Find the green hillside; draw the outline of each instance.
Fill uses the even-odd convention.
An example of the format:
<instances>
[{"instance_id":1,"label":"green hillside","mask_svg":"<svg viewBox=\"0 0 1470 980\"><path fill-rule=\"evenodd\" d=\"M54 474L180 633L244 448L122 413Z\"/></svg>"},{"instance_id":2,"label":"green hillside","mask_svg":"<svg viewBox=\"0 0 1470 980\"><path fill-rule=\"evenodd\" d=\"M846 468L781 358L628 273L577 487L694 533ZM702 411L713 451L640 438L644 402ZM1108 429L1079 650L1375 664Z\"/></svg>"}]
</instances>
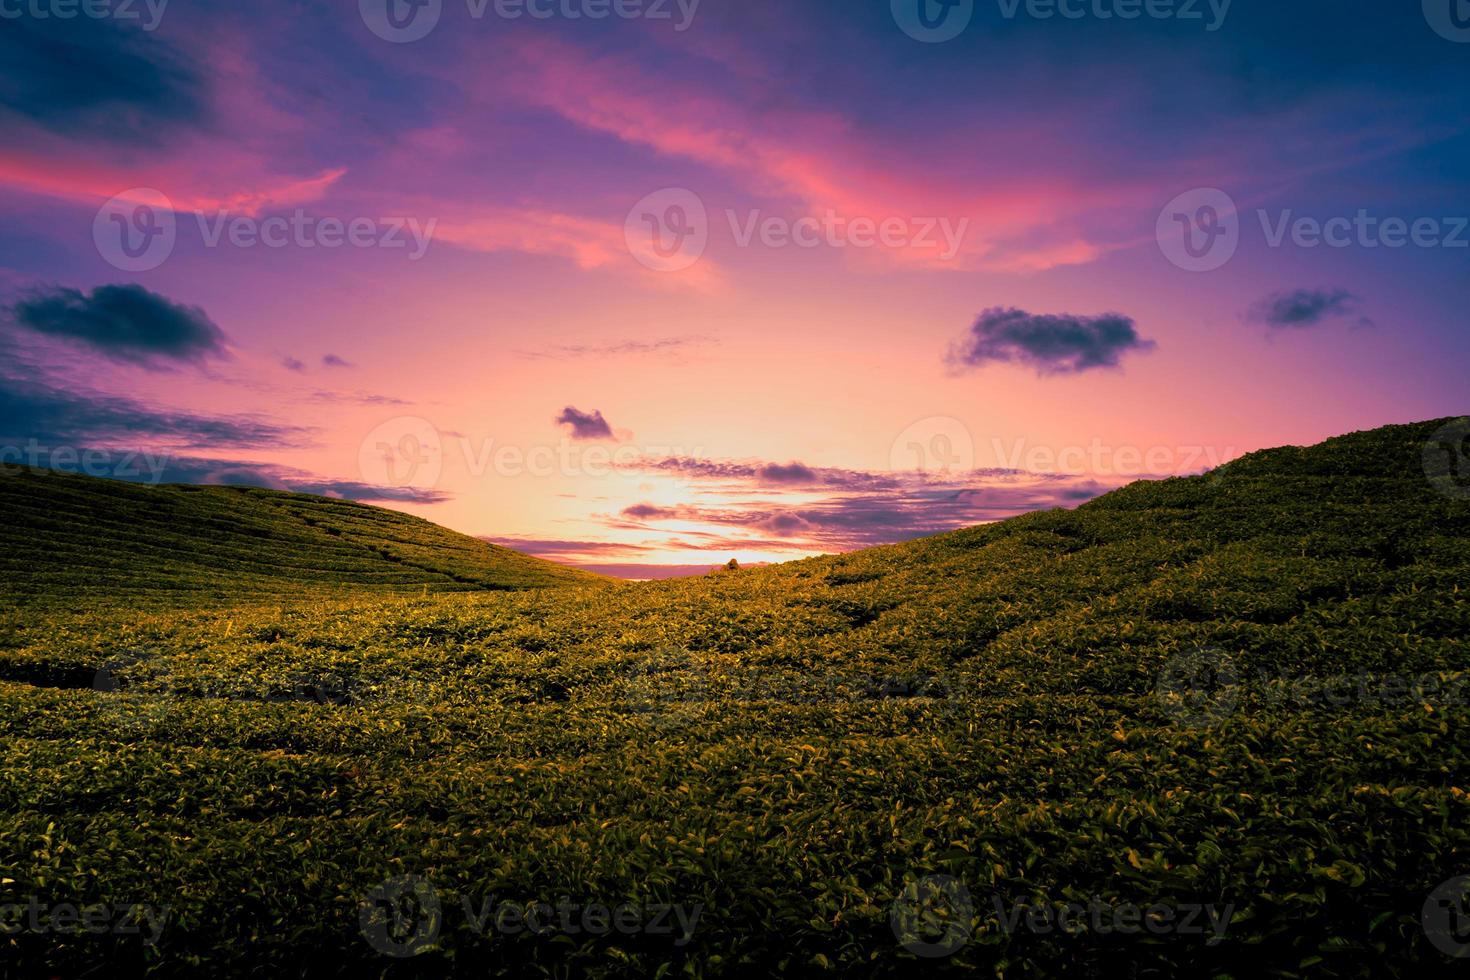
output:
<instances>
[{"instance_id":1,"label":"green hillside","mask_svg":"<svg viewBox=\"0 0 1470 980\"><path fill-rule=\"evenodd\" d=\"M1201 477L1135 484L1083 506L859 553L655 584L416 597L347 595L309 607L132 611L120 605L0 614L0 901L140 902L172 909L158 943L21 931L0 941L18 975L81 975L102 965L169 976L916 976L1450 976L1456 968L1430 930L1437 888L1470 868L1470 502L1426 477L1423 447L1441 423L1420 423L1255 454ZM670 904L702 911L691 935L513 929L527 908L566 901L643 909ZM1074 903L1146 912L1155 929L1047 931L1023 923ZM476 917L490 899L519 908L497 931ZM1217 913L1215 928L1182 929L1184 909Z\"/></svg>"},{"instance_id":2,"label":"green hillside","mask_svg":"<svg viewBox=\"0 0 1470 980\"><path fill-rule=\"evenodd\" d=\"M245 487L151 486L8 466L0 479L0 601L50 601L124 600L183 605L339 595L345 590L384 594L530 588L591 582L596 577L495 546L401 513L340 500Z\"/></svg>"}]
</instances>

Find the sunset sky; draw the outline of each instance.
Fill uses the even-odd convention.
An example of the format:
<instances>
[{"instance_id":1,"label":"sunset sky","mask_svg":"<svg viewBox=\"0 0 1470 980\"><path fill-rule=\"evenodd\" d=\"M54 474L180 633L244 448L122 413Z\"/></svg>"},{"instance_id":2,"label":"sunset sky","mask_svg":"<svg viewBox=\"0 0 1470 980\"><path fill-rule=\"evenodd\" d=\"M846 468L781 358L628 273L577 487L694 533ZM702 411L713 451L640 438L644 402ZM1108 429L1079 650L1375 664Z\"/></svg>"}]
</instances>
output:
<instances>
[{"instance_id":1,"label":"sunset sky","mask_svg":"<svg viewBox=\"0 0 1470 980\"><path fill-rule=\"evenodd\" d=\"M107 17L41 17L48 6L3 0L0 38L0 447L58 466L144 480L252 483L367 500L551 558L636 577L847 550L1081 501L1138 476L1196 472L1245 452L1391 423L1466 413L1470 334L1470 34L1449 0L1194 3L1168 17L1121 17L1129 0L1071 0L1072 17L1005 0L929 6L923 28L915 0L531 0L464 0L134 4Z\"/></svg>"}]
</instances>

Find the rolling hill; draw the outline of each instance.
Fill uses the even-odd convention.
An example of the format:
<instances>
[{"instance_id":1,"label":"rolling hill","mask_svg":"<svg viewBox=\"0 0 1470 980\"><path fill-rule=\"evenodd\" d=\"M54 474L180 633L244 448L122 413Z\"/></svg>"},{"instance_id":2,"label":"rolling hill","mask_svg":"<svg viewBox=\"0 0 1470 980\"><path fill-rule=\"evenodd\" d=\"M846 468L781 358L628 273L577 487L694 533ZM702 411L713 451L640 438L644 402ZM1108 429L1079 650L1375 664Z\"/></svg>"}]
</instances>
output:
<instances>
[{"instance_id":1,"label":"rolling hill","mask_svg":"<svg viewBox=\"0 0 1470 980\"><path fill-rule=\"evenodd\" d=\"M587 584L600 578L462 535L412 516L347 501L247 487L169 485L156 487L7 465L0 486L0 602L83 602L102 599L185 605L341 595L345 590L375 594L415 594Z\"/></svg>"},{"instance_id":2,"label":"rolling hill","mask_svg":"<svg viewBox=\"0 0 1470 980\"><path fill-rule=\"evenodd\" d=\"M1204 476L1134 484L1086 504L885 548L689 579L619 586L402 596L348 589L307 606L133 609L123 600L0 611L0 900L167 905L172 916L156 943L28 931L0 938L22 975L79 975L103 965L165 976L650 976L1116 976L1448 977L1457 969L1434 925L1444 886L1470 871L1470 502L1461 488L1426 475L1425 449L1443 423L1431 421L1254 454ZM524 910L566 901L620 908L699 908L689 935L524 929ZM1078 905L1133 914L1134 931L1040 929L1032 915ZM511 903L519 928L487 925L486 903ZM1178 919L1203 907L1221 913L1211 928L1184 929ZM93 691L92 673L106 666L116 683Z\"/></svg>"}]
</instances>

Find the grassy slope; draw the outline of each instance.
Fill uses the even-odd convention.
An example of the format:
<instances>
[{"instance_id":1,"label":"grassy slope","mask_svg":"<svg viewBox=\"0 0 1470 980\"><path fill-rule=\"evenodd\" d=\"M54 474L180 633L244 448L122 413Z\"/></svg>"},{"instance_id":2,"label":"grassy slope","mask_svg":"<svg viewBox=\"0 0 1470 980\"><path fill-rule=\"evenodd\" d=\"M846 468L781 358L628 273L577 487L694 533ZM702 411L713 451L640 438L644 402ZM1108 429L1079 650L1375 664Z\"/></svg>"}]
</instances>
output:
<instances>
[{"instance_id":1,"label":"grassy slope","mask_svg":"<svg viewBox=\"0 0 1470 980\"><path fill-rule=\"evenodd\" d=\"M349 590L409 594L482 589L516 589L591 582L593 577L450 531L416 517L345 501L243 487L149 486L12 467L0 477L0 511L7 516L0 530L0 600L68 602L104 599L182 605L290 598L310 599Z\"/></svg>"},{"instance_id":2,"label":"grassy slope","mask_svg":"<svg viewBox=\"0 0 1470 980\"><path fill-rule=\"evenodd\" d=\"M29 895L170 903L179 919L155 954L124 941L106 955L182 975L193 957L224 973L537 975L542 968L641 977L670 962L676 975L742 976L838 967L850 975L911 976L918 965L895 941L888 912L908 881L939 874L963 880L974 899L973 937L961 952L924 966L942 972L1071 973L1126 957L1175 974L1429 976L1446 962L1425 940L1418 913L1433 886L1470 868L1470 711L1464 699L1470 629L1470 504L1436 494L1420 469L1427 423L1253 455L1205 477L1132 485L1089 504L893 547L732 574L627 587L347 601L310 610L12 615L0 620L0 676L61 682L121 658L122 691L109 694L0 681L0 868L0 900ZM505 898L703 902L708 907L693 943L677 948L655 937L483 938L469 930L459 904L493 893ZM993 892L1012 898L1233 904L1237 913L1225 939L1005 936L988 922ZM378 881L407 871L432 879L446 908L443 948L399 965L376 955L359 936L356 904ZM1155 687L1178 657L1204 648L1242 679L1219 713L1193 721ZM24 966L73 972L98 960L97 944L23 933L9 952ZM1347 677L1375 694L1323 701L1310 686ZM1430 675L1441 689L1422 697L1380 685L1384 677Z\"/></svg>"}]
</instances>

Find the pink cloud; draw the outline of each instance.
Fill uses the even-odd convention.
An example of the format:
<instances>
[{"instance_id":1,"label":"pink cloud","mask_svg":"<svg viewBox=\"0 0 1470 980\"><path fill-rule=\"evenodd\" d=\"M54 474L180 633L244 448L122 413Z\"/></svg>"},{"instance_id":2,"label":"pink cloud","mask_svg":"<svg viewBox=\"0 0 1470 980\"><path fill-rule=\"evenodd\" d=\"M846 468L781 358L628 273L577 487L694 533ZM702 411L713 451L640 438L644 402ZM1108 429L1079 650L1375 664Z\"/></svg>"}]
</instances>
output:
<instances>
[{"instance_id":1,"label":"pink cloud","mask_svg":"<svg viewBox=\"0 0 1470 980\"><path fill-rule=\"evenodd\" d=\"M541 38L518 45L507 64L497 64L498 78L514 77L515 90L575 124L668 155L706 164L748 183L753 192L792 198L809 217L833 211L845 222L855 218L969 220L958 255L951 256L944 240L847 251L855 257L866 251L900 265L1030 271L1092 261L1110 246L1088 240L1067 222L1092 209L1117 205L1120 190L1063 178L1016 175L992 179L977 193L974 180L946 180L944 160L914 157L903 170L883 158L877 144L837 113L785 108L746 109L741 102L683 85L674 88L622 57L591 57L573 46ZM1040 234L1057 239L1014 250L1007 240Z\"/></svg>"},{"instance_id":2,"label":"pink cloud","mask_svg":"<svg viewBox=\"0 0 1470 980\"><path fill-rule=\"evenodd\" d=\"M241 186L230 180L213 180L175 168L154 166L139 168L102 164L84 159L45 159L16 150L0 151L0 184L19 190L88 203L100 203L118 195L126 199L130 191L147 187L166 194L176 211L228 211L252 216L273 208L303 204L320 199L347 171L338 167L304 178L269 178L261 174L243 190L224 190L231 186Z\"/></svg>"}]
</instances>

